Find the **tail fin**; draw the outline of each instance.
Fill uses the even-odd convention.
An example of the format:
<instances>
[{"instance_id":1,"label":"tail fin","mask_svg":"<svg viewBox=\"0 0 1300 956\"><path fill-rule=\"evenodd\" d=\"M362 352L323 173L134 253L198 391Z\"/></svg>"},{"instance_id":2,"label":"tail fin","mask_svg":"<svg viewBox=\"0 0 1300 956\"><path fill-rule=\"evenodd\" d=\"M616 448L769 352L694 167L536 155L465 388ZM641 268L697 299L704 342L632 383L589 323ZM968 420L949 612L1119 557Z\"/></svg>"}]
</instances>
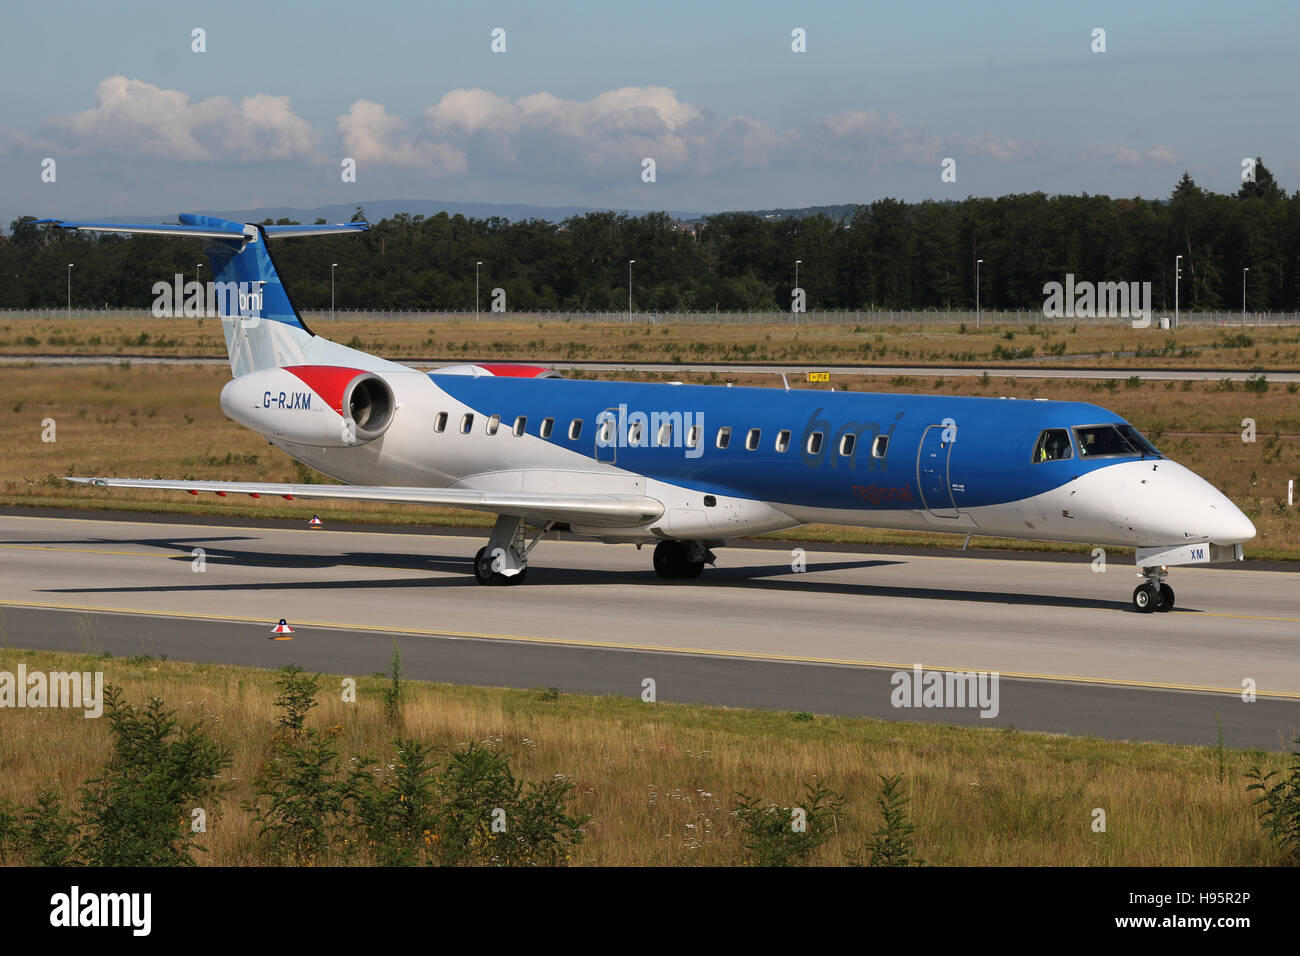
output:
<instances>
[{"instance_id":1,"label":"tail fin","mask_svg":"<svg viewBox=\"0 0 1300 956\"><path fill-rule=\"evenodd\" d=\"M276 269L268 247L268 239L359 232L369 228L366 223L266 226L246 224L209 216L182 213L179 225L151 225L53 220L39 220L63 228L87 231L149 234L201 238L213 272L204 307L213 309L222 321L232 372L235 377L264 368L303 364L320 359L321 345L332 346L327 352L344 348L316 338L294 307Z\"/></svg>"},{"instance_id":2,"label":"tail fin","mask_svg":"<svg viewBox=\"0 0 1300 956\"><path fill-rule=\"evenodd\" d=\"M305 348L314 334L305 324L290 299L271 257L265 227L253 224L241 224L213 217L185 214L179 217L182 225L236 232L238 237L207 238L204 250L211 264L214 285L211 297L218 303L232 372L235 377L261 369L287 365L306 364Z\"/></svg>"}]
</instances>

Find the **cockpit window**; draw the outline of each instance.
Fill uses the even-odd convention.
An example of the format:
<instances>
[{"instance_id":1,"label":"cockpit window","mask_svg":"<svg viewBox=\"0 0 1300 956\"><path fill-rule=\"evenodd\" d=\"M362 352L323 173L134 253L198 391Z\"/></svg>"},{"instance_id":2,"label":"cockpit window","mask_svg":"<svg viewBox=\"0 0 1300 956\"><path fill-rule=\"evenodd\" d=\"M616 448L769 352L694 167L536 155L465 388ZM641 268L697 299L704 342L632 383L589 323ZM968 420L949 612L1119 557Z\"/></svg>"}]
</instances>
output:
<instances>
[{"instance_id":1,"label":"cockpit window","mask_svg":"<svg viewBox=\"0 0 1300 956\"><path fill-rule=\"evenodd\" d=\"M1033 462L1037 463L1047 461L1068 459L1074 456L1067 428L1046 429L1041 433L1033 454Z\"/></svg>"},{"instance_id":2,"label":"cockpit window","mask_svg":"<svg viewBox=\"0 0 1300 956\"><path fill-rule=\"evenodd\" d=\"M1159 453L1149 441L1130 425L1124 424L1108 424L1104 425L1082 426L1074 429L1080 452L1082 458L1159 456Z\"/></svg>"},{"instance_id":3,"label":"cockpit window","mask_svg":"<svg viewBox=\"0 0 1300 956\"><path fill-rule=\"evenodd\" d=\"M1132 426L1127 424L1121 424L1116 426L1124 437L1143 454L1160 456L1158 449L1136 429Z\"/></svg>"}]
</instances>

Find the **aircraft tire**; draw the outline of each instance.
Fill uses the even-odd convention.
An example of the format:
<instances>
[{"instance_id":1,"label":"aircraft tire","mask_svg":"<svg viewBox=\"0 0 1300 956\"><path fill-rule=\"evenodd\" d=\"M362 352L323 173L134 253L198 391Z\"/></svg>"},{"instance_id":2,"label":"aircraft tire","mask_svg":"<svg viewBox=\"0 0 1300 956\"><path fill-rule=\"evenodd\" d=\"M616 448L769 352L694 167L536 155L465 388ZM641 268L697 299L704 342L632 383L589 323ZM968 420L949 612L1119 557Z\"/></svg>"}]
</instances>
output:
<instances>
[{"instance_id":1,"label":"aircraft tire","mask_svg":"<svg viewBox=\"0 0 1300 956\"><path fill-rule=\"evenodd\" d=\"M1161 601L1156 610L1160 612L1169 612L1174 608L1175 600L1175 595L1173 589L1167 584L1162 583L1159 589L1161 597Z\"/></svg>"},{"instance_id":2,"label":"aircraft tire","mask_svg":"<svg viewBox=\"0 0 1300 956\"><path fill-rule=\"evenodd\" d=\"M1138 586L1133 593L1132 601L1135 609L1141 613L1151 613L1158 609L1160 602L1160 596L1158 591L1148 583Z\"/></svg>"},{"instance_id":3,"label":"aircraft tire","mask_svg":"<svg viewBox=\"0 0 1300 956\"><path fill-rule=\"evenodd\" d=\"M679 541L664 540L656 545L653 557L654 568L659 577L666 579L672 579L682 576L685 553L685 549Z\"/></svg>"}]
</instances>

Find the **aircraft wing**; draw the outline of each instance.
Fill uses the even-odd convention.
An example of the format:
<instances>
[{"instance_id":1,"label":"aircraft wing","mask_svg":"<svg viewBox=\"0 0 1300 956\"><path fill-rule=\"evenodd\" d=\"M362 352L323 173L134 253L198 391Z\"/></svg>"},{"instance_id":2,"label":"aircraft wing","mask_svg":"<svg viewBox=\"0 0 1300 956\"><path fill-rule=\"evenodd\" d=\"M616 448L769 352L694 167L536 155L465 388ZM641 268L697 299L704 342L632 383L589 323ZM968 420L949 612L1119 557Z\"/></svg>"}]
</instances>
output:
<instances>
[{"instance_id":1,"label":"aircraft wing","mask_svg":"<svg viewBox=\"0 0 1300 956\"><path fill-rule=\"evenodd\" d=\"M621 527L644 524L661 516L664 510L662 503L653 498L635 495L479 491L467 489L379 486L171 480L68 477L67 481L101 487L119 487L182 491L195 495L208 491L217 495L276 496L287 499L374 501L453 507L538 520Z\"/></svg>"}]
</instances>

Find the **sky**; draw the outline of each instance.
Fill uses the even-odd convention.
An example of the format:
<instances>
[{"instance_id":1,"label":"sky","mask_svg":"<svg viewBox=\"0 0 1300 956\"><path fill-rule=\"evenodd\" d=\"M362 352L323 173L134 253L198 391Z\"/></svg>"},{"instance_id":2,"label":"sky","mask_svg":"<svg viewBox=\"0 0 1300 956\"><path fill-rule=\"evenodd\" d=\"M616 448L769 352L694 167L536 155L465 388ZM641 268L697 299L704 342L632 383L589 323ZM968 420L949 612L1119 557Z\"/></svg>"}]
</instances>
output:
<instances>
[{"instance_id":1,"label":"sky","mask_svg":"<svg viewBox=\"0 0 1300 956\"><path fill-rule=\"evenodd\" d=\"M18 217L172 216L184 210L315 206L391 198L705 211L988 196L1035 191L1166 198L1185 169L1204 187L1229 193L1239 186L1242 158L1259 155L1288 193L1300 187L1300 131L1294 102L1300 74L1300 4L1250 1L1195 5L1170 2L881 4L852 2L383 2L69 2L6 4L0 21L0 224ZM355 160L355 182L343 182L344 160ZM194 30L203 30L204 52L195 52Z\"/></svg>"}]
</instances>

